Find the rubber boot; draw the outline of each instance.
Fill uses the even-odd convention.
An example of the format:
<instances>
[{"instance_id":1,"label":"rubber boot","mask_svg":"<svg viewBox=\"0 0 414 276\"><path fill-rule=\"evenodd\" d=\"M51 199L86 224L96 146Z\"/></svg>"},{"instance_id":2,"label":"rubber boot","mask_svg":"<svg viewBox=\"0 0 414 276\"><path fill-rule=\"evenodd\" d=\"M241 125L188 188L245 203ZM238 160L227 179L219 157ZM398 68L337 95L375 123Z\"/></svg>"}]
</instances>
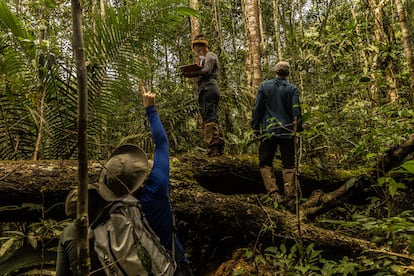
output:
<instances>
[{"instance_id":1,"label":"rubber boot","mask_svg":"<svg viewBox=\"0 0 414 276\"><path fill-rule=\"evenodd\" d=\"M223 154L224 150L224 135L220 125L214 122L209 122L204 125L204 140L206 145L207 151L207 155L210 156L218 156Z\"/></svg>"},{"instance_id":2,"label":"rubber boot","mask_svg":"<svg viewBox=\"0 0 414 276\"><path fill-rule=\"evenodd\" d=\"M284 182L285 202L286 207L292 212L295 212L296 191L295 182L295 169L283 169L282 172L282 177Z\"/></svg>"},{"instance_id":3,"label":"rubber boot","mask_svg":"<svg viewBox=\"0 0 414 276\"><path fill-rule=\"evenodd\" d=\"M280 195L278 186L277 185L276 180L274 176L272 171L272 167L266 166L260 168L260 172L263 180L264 185L269 195L276 200L277 203L280 203L284 201L283 197Z\"/></svg>"}]
</instances>

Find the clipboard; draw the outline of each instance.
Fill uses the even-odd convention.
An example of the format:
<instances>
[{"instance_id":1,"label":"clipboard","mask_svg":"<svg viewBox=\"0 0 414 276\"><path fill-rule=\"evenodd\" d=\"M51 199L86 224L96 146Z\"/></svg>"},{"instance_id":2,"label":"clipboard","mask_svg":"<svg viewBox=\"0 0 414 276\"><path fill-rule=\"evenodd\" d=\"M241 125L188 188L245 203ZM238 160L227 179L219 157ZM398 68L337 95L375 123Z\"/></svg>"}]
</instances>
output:
<instances>
[{"instance_id":1,"label":"clipboard","mask_svg":"<svg viewBox=\"0 0 414 276\"><path fill-rule=\"evenodd\" d=\"M184 65L178 67L179 69L182 73L191 72L197 71L201 69L201 66L199 64L195 63L192 64Z\"/></svg>"}]
</instances>

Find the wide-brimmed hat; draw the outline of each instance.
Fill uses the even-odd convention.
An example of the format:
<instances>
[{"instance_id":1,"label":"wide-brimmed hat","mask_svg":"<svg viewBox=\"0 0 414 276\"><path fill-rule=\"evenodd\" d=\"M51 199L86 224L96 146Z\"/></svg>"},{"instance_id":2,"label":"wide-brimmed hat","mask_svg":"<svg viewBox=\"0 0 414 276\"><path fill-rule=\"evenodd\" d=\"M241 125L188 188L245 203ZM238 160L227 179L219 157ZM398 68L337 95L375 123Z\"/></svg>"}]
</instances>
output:
<instances>
[{"instance_id":1,"label":"wide-brimmed hat","mask_svg":"<svg viewBox=\"0 0 414 276\"><path fill-rule=\"evenodd\" d=\"M198 44L203 45L207 47L209 46L209 44L208 40L203 37L202 35L200 35L196 36L191 42L191 46L193 50L194 48L194 46Z\"/></svg>"},{"instance_id":2,"label":"wide-brimmed hat","mask_svg":"<svg viewBox=\"0 0 414 276\"><path fill-rule=\"evenodd\" d=\"M102 170L99 181L98 190L99 194L107 201L111 201L128 194L135 192L143 183L147 175L148 169L148 160L144 151L135 145L125 144L115 149L110 158Z\"/></svg>"}]
</instances>

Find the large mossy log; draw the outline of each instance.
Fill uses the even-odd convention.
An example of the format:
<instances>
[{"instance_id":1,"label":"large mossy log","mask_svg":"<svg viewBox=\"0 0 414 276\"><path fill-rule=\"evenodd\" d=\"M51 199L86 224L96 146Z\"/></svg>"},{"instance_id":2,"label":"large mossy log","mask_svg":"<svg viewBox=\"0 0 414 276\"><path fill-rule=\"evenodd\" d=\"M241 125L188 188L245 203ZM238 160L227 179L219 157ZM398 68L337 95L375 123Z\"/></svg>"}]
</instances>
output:
<instances>
[{"instance_id":1,"label":"large mossy log","mask_svg":"<svg viewBox=\"0 0 414 276\"><path fill-rule=\"evenodd\" d=\"M370 242L343 235L334 231L321 228L280 208L276 209L263 206L264 190L258 169L256 156L226 156L211 158L200 155L185 155L171 158L171 180L170 191L172 204L178 219L180 234L185 242L189 254L195 267L203 267L202 263L197 263L197 260L205 261L210 258L217 260L218 264L230 256L234 249L248 246L253 243L259 243L265 246L281 242L302 242L306 244L313 243L317 247L334 254L341 252L340 255L357 255L363 251L378 249ZM77 184L77 161L50 161L2 161L0 168L0 221L38 221L44 214L43 210L50 210L44 216L56 219L64 219L63 202L68 191ZM308 169L300 175L300 182L303 187L319 188L332 191L340 189L342 184L356 176L346 172L325 174L320 171ZM89 166L89 183L97 183L102 166L102 161L90 161ZM275 163L276 178L281 179L280 164Z\"/></svg>"},{"instance_id":2,"label":"large mossy log","mask_svg":"<svg viewBox=\"0 0 414 276\"><path fill-rule=\"evenodd\" d=\"M343 235L337 232L321 228L309 222L302 216L298 216L279 208L271 208L265 203L266 196L257 165L257 157L247 156L226 156L211 158L200 155L189 154L171 158L171 180L170 191L172 205L177 216L180 232L194 267L202 268L205 262L217 261L217 266L234 252L234 249L246 247L254 243L266 246L281 242L302 242L306 244L313 243L316 247L332 254L355 256L364 251L378 252L376 246L370 242ZM77 161L54 161L0 161L0 221L37 222L43 217L57 219L64 219L63 203L68 191L77 184ZM400 164L414 151L414 134L405 143L388 151L384 158L379 163L383 165L381 173L369 171L361 175L344 172L337 173L331 170L328 174L318 170L302 168L299 180L305 195L309 195L313 189L323 189L320 199L327 199L319 206L310 206L309 210L325 211L348 199L360 189L366 190L375 177ZM102 166L102 161L90 161L89 166L89 183L97 183ZM275 163L276 178L281 182L280 164Z\"/></svg>"},{"instance_id":3,"label":"large mossy log","mask_svg":"<svg viewBox=\"0 0 414 276\"><path fill-rule=\"evenodd\" d=\"M77 185L77 160L47 160L42 161L0 161L0 221L6 221L18 219L22 220L34 218L33 213L39 212L40 207L50 210L48 216L58 218L63 216L63 202L68 191ZM204 188L208 191L225 195L240 194L256 194L265 193L257 165L256 157L248 156L228 156L216 158L209 158L203 155L184 155L171 158L171 183L180 182L185 186L179 188L190 193L197 191L207 192L199 188ZM309 169L309 173L301 175L301 182L304 187L325 187L330 186L335 188L348 178L350 174L323 175L318 171ZM89 176L89 183L97 183L104 162L98 161L90 161L88 170ZM276 164L275 174L281 184L281 173ZM172 200L174 200L174 194L175 186L171 184Z\"/></svg>"},{"instance_id":4,"label":"large mossy log","mask_svg":"<svg viewBox=\"0 0 414 276\"><path fill-rule=\"evenodd\" d=\"M179 158L172 158L171 183L170 189L172 205L185 233L196 233L196 236L212 239L219 244L223 240L234 245L247 244L265 232L263 227L271 225L272 229L261 237L269 243L275 238L271 233L273 232L284 239L311 241L321 245L329 244L355 251L355 246L360 250L372 246L367 243L350 239L345 242L346 238L342 238L341 245L336 241L334 233L303 223L301 235L298 233L294 215L284 211L279 211L261 206L258 199L264 191L255 159L247 156L238 158L232 157L207 158L203 156L187 155ZM36 209L33 204L45 205L46 210L55 205L47 216L55 218L64 218L63 209L63 201L70 188L76 185L77 161L3 161L1 168L0 198L2 207L0 214L0 221L20 220L31 220L39 218L40 211L36 217ZM101 162L89 162L89 182L94 184L98 180L101 169ZM17 208L22 205L27 206L21 210Z\"/></svg>"}]
</instances>

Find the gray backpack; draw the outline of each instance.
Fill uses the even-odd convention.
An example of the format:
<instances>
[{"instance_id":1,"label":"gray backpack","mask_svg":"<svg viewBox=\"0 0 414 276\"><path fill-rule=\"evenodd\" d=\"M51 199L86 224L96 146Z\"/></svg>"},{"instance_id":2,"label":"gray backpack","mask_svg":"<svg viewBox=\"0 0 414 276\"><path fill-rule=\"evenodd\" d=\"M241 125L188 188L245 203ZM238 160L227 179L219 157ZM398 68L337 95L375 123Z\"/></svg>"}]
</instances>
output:
<instances>
[{"instance_id":1,"label":"gray backpack","mask_svg":"<svg viewBox=\"0 0 414 276\"><path fill-rule=\"evenodd\" d=\"M141 276L152 275L174 275L176 268L176 263L173 259L170 252L161 245L159 238L153 231L145 218L142 214L138 200L133 195L128 195L118 200L111 202L91 225L94 241L94 248L100 262L107 275L124 275L128 276L137 275Z\"/></svg>"}]
</instances>

